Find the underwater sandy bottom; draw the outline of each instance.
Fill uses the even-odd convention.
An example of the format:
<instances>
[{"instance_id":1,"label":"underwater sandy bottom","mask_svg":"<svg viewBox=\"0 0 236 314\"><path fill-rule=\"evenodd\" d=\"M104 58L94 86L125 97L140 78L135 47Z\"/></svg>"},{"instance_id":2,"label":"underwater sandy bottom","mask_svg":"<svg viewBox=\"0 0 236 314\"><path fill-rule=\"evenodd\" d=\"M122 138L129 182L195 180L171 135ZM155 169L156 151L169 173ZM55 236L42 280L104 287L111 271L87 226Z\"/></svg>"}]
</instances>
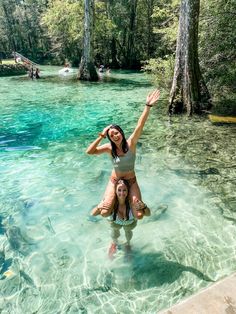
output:
<instances>
[{"instance_id":1,"label":"underwater sandy bottom","mask_svg":"<svg viewBox=\"0 0 236 314\"><path fill-rule=\"evenodd\" d=\"M139 222L133 233L131 257L127 258L124 251L125 235L121 235L119 248L114 260L108 259L108 249L111 242L109 225L106 219L90 216L90 211L101 199L111 172L111 164L108 156L89 156L85 154L86 147L103 127L117 118L119 124L123 123L125 131L129 134L136 122L144 96L152 87L135 75L127 77L119 73L111 83L96 85L77 85L62 81L39 83L31 82L32 90L28 92L26 80L18 81L21 87L19 94L9 92L6 83L1 86L10 104L2 108L2 126L0 134L0 172L1 178L0 201L0 309L2 313L137 313L155 313L194 293L200 289L235 271L235 240L236 236L234 223L223 218L218 196L199 183L195 169L174 153L163 135L169 127L167 119L157 119L153 113L137 148L136 172L144 200L151 209L152 215ZM8 85L15 84L15 80L9 80Z\"/></svg>"},{"instance_id":2,"label":"underwater sandy bottom","mask_svg":"<svg viewBox=\"0 0 236 314\"><path fill-rule=\"evenodd\" d=\"M235 233L230 222L226 223L221 216L218 208L209 202L210 192L195 185L194 181L176 175L165 168L166 158L163 154L150 152L137 161L137 175L143 194L144 201L148 203L152 211L152 215L140 221L134 231L132 242L132 256L128 260L124 250L124 234L121 235L119 249L114 260L109 260L107 252L111 241L109 224L104 218L90 217L89 213L91 209L99 200L105 188L109 174L110 162L104 157L85 157L78 173L66 166L60 174L59 168L70 158L70 153L65 152L57 161L55 168L51 169L51 161L39 158L28 160L26 165L16 163L9 168L15 179L14 186L5 186L2 190L11 188L11 196L2 206L3 213L1 243L5 253L4 269L1 273L0 287L1 291L0 306L4 313L116 313L154 313L189 295L210 283L232 272L235 261ZM34 172L34 178L27 179ZM105 166L106 170L100 171Z\"/></svg>"}]
</instances>

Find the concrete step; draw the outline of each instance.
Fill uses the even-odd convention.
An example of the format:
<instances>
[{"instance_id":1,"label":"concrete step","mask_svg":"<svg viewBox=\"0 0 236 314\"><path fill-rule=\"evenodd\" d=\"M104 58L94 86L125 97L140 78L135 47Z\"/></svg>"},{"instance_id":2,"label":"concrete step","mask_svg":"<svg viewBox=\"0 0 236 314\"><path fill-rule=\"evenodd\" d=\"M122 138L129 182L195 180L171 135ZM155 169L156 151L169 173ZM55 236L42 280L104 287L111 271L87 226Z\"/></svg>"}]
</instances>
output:
<instances>
[{"instance_id":1,"label":"concrete step","mask_svg":"<svg viewBox=\"0 0 236 314\"><path fill-rule=\"evenodd\" d=\"M164 311L159 312L159 314L236 314L236 272L234 274L226 278L221 280L205 289L202 290L196 294Z\"/></svg>"}]
</instances>

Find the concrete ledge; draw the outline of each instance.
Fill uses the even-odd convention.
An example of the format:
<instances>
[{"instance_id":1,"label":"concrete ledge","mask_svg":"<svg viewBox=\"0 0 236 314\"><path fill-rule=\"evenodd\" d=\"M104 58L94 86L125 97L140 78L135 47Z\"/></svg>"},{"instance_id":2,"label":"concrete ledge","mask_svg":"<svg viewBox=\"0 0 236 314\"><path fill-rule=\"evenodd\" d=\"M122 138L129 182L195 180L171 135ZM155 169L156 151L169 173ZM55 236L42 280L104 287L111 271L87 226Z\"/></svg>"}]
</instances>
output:
<instances>
[{"instance_id":1,"label":"concrete ledge","mask_svg":"<svg viewBox=\"0 0 236 314\"><path fill-rule=\"evenodd\" d=\"M164 314L224 314L236 314L236 273L224 279L201 291L195 295L175 305L168 309L157 313Z\"/></svg>"}]
</instances>

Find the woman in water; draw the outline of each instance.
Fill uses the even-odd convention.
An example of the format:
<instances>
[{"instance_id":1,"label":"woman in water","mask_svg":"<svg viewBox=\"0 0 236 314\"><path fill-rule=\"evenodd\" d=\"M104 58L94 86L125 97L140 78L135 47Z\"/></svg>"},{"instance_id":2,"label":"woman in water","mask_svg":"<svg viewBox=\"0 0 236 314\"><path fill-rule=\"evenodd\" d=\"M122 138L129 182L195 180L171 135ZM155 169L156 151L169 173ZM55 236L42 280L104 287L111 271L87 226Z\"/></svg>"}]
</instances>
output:
<instances>
[{"instance_id":1,"label":"woman in water","mask_svg":"<svg viewBox=\"0 0 236 314\"><path fill-rule=\"evenodd\" d=\"M109 249L109 257L112 259L117 250L118 240L120 233L120 229L123 228L125 233L126 243L125 250L128 255L131 251L130 241L131 241L133 234L132 230L136 227L137 223L137 219L136 219L130 206L129 197L128 198L129 192L129 185L126 180L120 179L117 183L115 188L116 194L113 212L108 218L110 224L111 230L111 235L112 241L111 245ZM143 214L146 216L150 216L150 210L146 205L143 209Z\"/></svg>"},{"instance_id":2,"label":"woman in water","mask_svg":"<svg viewBox=\"0 0 236 314\"><path fill-rule=\"evenodd\" d=\"M115 188L116 184L120 179L124 179L128 182L129 188L129 195L131 207L134 215L137 219L143 218L145 206L142 202L141 193L136 179L134 167L136 154L136 146L152 107L158 101L160 94L159 90L156 90L147 96L145 107L131 136L126 140L123 130L117 125L110 125L104 128L104 129L99 135L97 139L87 148L86 152L89 154L99 154L106 153L111 156L114 167L108 184L105 193L103 200L93 211L93 214L100 214L104 217L110 216L114 206L116 193ZM107 136L110 142L99 146L100 143Z\"/></svg>"}]
</instances>

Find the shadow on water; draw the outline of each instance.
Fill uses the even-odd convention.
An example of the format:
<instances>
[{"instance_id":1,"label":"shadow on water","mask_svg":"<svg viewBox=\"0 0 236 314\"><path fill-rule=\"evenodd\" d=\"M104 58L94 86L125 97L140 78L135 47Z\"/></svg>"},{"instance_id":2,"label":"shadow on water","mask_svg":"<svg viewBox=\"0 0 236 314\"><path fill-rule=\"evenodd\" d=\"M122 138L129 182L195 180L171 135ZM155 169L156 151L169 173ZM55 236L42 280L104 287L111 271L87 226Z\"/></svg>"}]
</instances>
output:
<instances>
[{"instance_id":1,"label":"shadow on water","mask_svg":"<svg viewBox=\"0 0 236 314\"><path fill-rule=\"evenodd\" d=\"M11 258L7 259L4 259L3 263L0 262L1 265L0 266L1 266L0 271L0 280L2 280L6 278L6 277L4 273L8 271L13 262L13 259ZM0 258L1 260L1 256Z\"/></svg>"},{"instance_id":2,"label":"shadow on water","mask_svg":"<svg viewBox=\"0 0 236 314\"><path fill-rule=\"evenodd\" d=\"M157 287L165 284L169 284L179 279L183 272L189 272L193 274L202 280L209 282L215 282L205 274L195 268L190 266L186 266L174 261L167 260L161 252L156 253L152 253L142 254L141 252L135 251L134 253L134 257L131 262L132 274L132 283L135 289L140 290L147 289L153 287Z\"/></svg>"},{"instance_id":3,"label":"shadow on water","mask_svg":"<svg viewBox=\"0 0 236 314\"><path fill-rule=\"evenodd\" d=\"M30 238L25 234L22 231L18 226L11 226L6 229L6 235L10 246L13 251L17 251L18 252L22 255L24 256L28 255L31 251L32 250L32 246L36 247L36 244L34 240Z\"/></svg>"},{"instance_id":4,"label":"shadow on water","mask_svg":"<svg viewBox=\"0 0 236 314\"><path fill-rule=\"evenodd\" d=\"M142 88L151 87L152 85L147 80L139 81L128 77L129 73L127 73L127 77L114 77L116 76L108 75L104 74L97 82L81 81L77 79L75 75L66 76L54 75L49 75L42 77L44 76L41 77L39 82L47 83L51 83L59 85L79 85L77 84L86 85L96 85L100 86L100 84L104 84L105 83L117 85L119 91L122 87L128 88L127 87L137 88L141 87ZM31 80L26 76L22 76L18 77L15 77L11 79L16 80L17 80L22 82L27 81L31 82ZM130 76L132 76L133 72L132 73L131 71Z\"/></svg>"},{"instance_id":5,"label":"shadow on water","mask_svg":"<svg viewBox=\"0 0 236 314\"><path fill-rule=\"evenodd\" d=\"M132 86L133 87L142 87L147 88L145 87L150 87L152 86L149 82L145 81L139 81L133 80L130 78L121 78L109 76L106 77L106 76L101 79L101 81L104 83L113 83L118 85L122 87Z\"/></svg>"},{"instance_id":6,"label":"shadow on water","mask_svg":"<svg viewBox=\"0 0 236 314\"><path fill-rule=\"evenodd\" d=\"M220 173L218 169L211 167L205 169L196 171L197 170L191 170L177 169L173 169L169 168L169 170L174 172L175 174L184 177L182 176L196 175L200 177L200 178L204 178L205 176L212 175L220 175Z\"/></svg>"},{"instance_id":7,"label":"shadow on water","mask_svg":"<svg viewBox=\"0 0 236 314\"><path fill-rule=\"evenodd\" d=\"M3 222L3 219L0 215L0 235L3 235L5 232L5 228L2 222Z\"/></svg>"}]
</instances>

